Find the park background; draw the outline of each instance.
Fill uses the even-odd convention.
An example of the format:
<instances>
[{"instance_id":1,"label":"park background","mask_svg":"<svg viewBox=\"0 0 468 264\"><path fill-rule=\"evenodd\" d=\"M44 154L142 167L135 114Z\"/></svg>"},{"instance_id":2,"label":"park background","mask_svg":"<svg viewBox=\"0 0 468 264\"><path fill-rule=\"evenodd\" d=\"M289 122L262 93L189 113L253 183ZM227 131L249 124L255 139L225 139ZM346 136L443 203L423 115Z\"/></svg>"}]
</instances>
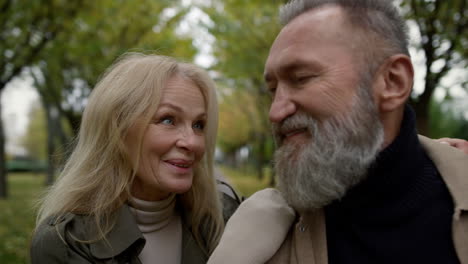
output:
<instances>
[{"instance_id":1,"label":"park background","mask_svg":"<svg viewBox=\"0 0 468 264\"><path fill-rule=\"evenodd\" d=\"M0 263L29 263L28 253L31 234L34 227L36 202L40 194L53 182L59 171L61 162L72 144L88 94L104 70L120 55L127 51L150 52L173 56L198 64L208 70L218 85L220 117L217 151L217 168L245 198L259 189L274 184L274 176L271 169L271 159L274 148L267 116L270 99L263 81L263 65L271 43L279 30L277 19L278 7L286 1L262 0L99 0L0 0L0 89L2 121L0 125ZM411 52L416 68L416 80L411 102L417 113L419 132L430 137L454 137L468 139L468 9L466 0L402 0L397 2L408 21L411 38ZM15 108L27 112L25 118Z\"/></svg>"}]
</instances>

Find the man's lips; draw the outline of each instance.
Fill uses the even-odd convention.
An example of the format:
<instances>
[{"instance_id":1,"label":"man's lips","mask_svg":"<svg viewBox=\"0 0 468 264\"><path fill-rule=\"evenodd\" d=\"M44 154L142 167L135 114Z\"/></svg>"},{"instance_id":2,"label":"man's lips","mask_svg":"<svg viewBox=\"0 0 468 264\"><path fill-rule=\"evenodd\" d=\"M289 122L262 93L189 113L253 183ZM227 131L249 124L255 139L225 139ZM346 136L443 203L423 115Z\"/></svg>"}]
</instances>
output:
<instances>
[{"instance_id":1,"label":"man's lips","mask_svg":"<svg viewBox=\"0 0 468 264\"><path fill-rule=\"evenodd\" d=\"M284 131L280 134L282 141L286 140L300 134L307 132L307 128L296 128L298 129L293 129Z\"/></svg>"}]
</instances>

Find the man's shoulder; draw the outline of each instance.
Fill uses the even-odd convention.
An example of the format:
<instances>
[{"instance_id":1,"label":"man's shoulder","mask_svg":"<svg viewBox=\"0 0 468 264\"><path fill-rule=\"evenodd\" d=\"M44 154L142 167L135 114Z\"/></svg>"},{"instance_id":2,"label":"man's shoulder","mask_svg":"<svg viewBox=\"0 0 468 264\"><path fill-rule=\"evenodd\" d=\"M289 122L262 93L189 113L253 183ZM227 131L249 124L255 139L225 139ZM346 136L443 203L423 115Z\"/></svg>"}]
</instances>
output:
<instances>
[{"instance_id":1,"label":"man's shoulder","mask_svg":"<svg viewBox=\"0 0 468 264\"><path fill-rule=\"evenodd\" d=\"M468 178L467 174L468 168L468 155L457 149L446 144L442 144L432 139L423 136L419 136L419 139L423 148L429 157L434 163L447 186L458 207L468 210L468 192L465 191L468 189Z\"/></svg>"},{"instance_id":2,"label":"man's shoulder","mask_svg":"<svg viewBox=\"0 0 468 264\"><path fill-rule=\"evenodd\" d=\"M430 159L434 162L440 173L460 174L462 176L461 174L466 172L468 168L468 156L462 151L456 148L450 146L446 144L442 144L435 140L419 135L419 139L423 148L426 152ZM468 182L468 177L464 176L457 179Z\"/></svg>"}]
</instances>

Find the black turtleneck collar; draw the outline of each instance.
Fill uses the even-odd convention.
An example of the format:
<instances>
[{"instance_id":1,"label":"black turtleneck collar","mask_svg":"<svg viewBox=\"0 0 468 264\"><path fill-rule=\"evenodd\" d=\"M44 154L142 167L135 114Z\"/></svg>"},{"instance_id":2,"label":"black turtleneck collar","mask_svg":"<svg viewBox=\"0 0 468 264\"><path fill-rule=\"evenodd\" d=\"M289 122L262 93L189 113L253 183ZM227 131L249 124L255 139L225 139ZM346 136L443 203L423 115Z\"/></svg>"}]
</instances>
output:
<instances>
[{"instance_id":1,"label":"black turtleneck collar","mask_svg":"<svg viewBox=\"0 0 468 264\"><path fill-rule=\"evenodd\" d=\"M342 199L334 202L325 208L328 255L330 264L353 263L458 263L451 238L451 224L453 212L453 202L449 193L435 166L420 145L415 127L415 114L408 105L405 110L399 134L391 144L379 153L375 161L368 170L367 178L349 191Z\"/></svg>"},{"instance_id":2,"label":"black turtleneck collar","mask_svg":"<svg viewBox=\"0 0 468 264\"><path fill-rule=\"evenodd\" d=\"M399 134L392 143L379 153L376 159L369 168L367 178L361 183L350 190L343 199L332 204L334 206L352 209L354 214L361 215L366 209L387 207L387 210L394 206L403 207L410 206L405 204L405 200L396 203L401 197L405 197L408 192L414 193L417 184L419 185L416 175L420 175L425 166L420 166L423 161L424 153L420 146L415 127L415 114L411 108L407 106L404 111L404 115Z\"/></svg>"}]
</instances>

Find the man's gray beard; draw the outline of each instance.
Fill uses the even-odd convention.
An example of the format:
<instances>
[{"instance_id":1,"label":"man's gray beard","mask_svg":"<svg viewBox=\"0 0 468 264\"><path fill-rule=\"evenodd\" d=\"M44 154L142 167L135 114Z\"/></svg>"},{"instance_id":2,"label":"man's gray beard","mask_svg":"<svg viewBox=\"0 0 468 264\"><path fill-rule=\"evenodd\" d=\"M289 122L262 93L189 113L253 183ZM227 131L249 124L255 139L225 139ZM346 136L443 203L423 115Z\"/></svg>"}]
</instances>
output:
<instances>
[{"instance_id":1,"label":"man's gray beard","mask_svg":"<svg viewBox=\"0 0 468 264\"><path fill-rule=\"evenodd\" d=\"M303 113L296 114L288 118L279 126L273 126L276 137L280 128L286 129L297 128L306 126L311 136L311 141L304 145L288 144L279 147L275 153L275 168L278 179L277 187L282 193L289 204L298 211L308 211L323 207L335 200L343 197L347 191L365 178L369 167L376 157L383 143L384 137L383 127L368 87L359 87L355 103L349 113L320 122Z\"/></svg>"}]
</instances>

